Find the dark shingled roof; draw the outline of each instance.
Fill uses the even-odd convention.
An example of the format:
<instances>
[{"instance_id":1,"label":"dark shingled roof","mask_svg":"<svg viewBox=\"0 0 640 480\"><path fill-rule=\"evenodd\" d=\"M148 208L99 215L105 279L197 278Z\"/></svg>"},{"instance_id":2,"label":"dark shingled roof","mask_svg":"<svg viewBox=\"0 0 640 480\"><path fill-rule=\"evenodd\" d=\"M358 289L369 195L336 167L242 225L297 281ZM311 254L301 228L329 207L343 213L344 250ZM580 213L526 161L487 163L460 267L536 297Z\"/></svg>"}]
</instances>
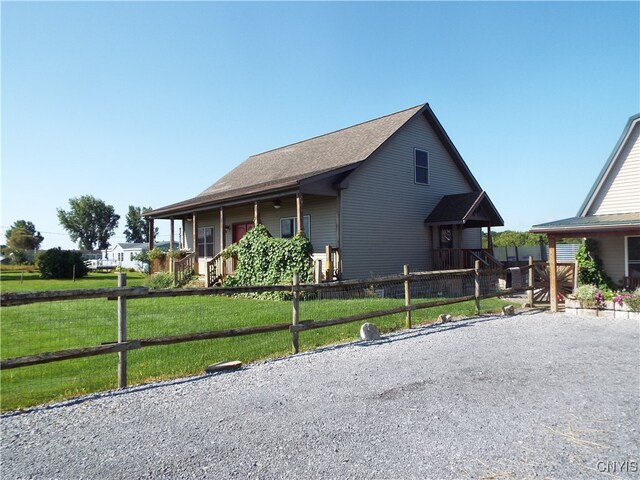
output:
<instances>
[{"instance_id":1,"label":"dark shingled roof","mask_svg":"<svg viewBox=\"0 0 640 480\"><path fill-rule=\"evenodd\" d=\"M270 182L309 177L319 173L359 163L366 159L415 114L424 106L420 105L396 113L280 148L252 156L205 190L198 196L206 196L223 192L228 192Z\"/></svg>"},{"instance_id":2,"label":"dark shingled roof","mask_svg":"<svg viewBox=\"0 0 640 480\"><path fill-rule=\"evenodd\" d=\"M603 232L631 232L636 234L640 234L640 212L587 216L583 217L573 217L546 223L535 225L529 230L533 233L540 233L563 234L571 236L579 236Z\"/></svg>"},{"instance_id":3,"label":"dark shingled roof","mask_svg":"<svg viewBox=\"0 0 640 480\"><path fill-rule=\"evenodd\" d=\"M503 226L504 222L492 203L484 191L449 195L444 195L425 221L426 225L440 225L463 224L470 226L486 226L488 222L492 226ZM483 213L483 222L478 218L472 216L479 206Z\"/></svg>"},{"instance_id":4,"label":"dark shingled roof","mask_svg":"<svg viewBox=\"0 0 640 480\"><path fill-rule=\"evenodd\" d=\"M217 181L197 196L190 199L153 210L145 213L146 217L159 218L184 214L195 209L202 209L244 199L253 195L266 194L299 187L300 182L328 173L345 173L356 168L376 151L415 115L422 112L473 189L480 189L477 182L427 103L423 104L405 110L283 147L252 156Z\"/></svg>"}]
</instances>

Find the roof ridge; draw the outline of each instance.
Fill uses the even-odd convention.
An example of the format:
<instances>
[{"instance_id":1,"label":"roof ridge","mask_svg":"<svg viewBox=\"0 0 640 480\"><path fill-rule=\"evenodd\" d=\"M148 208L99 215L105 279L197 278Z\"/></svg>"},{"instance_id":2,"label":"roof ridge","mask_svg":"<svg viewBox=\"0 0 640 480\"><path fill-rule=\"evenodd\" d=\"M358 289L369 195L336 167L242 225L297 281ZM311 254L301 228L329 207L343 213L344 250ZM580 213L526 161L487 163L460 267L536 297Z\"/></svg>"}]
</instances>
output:
<instances>
[{"instance_id":1,"label":"roof ridge","mask_svg":"<svg viewBox=\"0 0 640 480\"><path fill-rule=\"evenodd\" d=\"M396 112L384 115L365 121L361 122L326 133L318 135L302 140L255 154L249 156L248 159L260 156L268 153L277 151L314 140L320 138L335 134L336 133L353 128L384 119L385 118L400 114L419 107L421 108L429 104L428 103L419 104Z\"/></svg>"}]
</instances>

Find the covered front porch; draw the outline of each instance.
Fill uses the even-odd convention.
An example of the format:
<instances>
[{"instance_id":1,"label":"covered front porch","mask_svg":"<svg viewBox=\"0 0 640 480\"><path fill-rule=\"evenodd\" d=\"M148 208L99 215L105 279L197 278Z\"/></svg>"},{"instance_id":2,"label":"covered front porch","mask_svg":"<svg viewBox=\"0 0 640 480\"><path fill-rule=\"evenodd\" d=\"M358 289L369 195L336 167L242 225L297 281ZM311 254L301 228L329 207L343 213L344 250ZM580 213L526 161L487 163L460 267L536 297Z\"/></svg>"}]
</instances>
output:
<instances>
[{"instance_id":1,"label":"covered front porch","mask_svg":"<svg viewBox=\"0 0 640 480\"><path fill-rule=\"evenodd\" d=\"M266 195L207 206L188 211L165 215L156 215L149 220L152 231L157 220L170 220L171 238L175 238L175 223L179 225L178 235L182 249L189 252L183 259L173 261L170 267L177 279L185 272L198 274L207 287L220 284L223 278L236 270L237 258L224 258L223 251L230 245L237 242L256 225L263 224L273 237L290 238L299 233L304 234L313 244L313 253L310 259L313 263L316 281L341 280L341 261L339 244L337 195L306 193L300 190L274 192ZM178 245L170 245L173 250Z\"/></svg>"}]
</instances>

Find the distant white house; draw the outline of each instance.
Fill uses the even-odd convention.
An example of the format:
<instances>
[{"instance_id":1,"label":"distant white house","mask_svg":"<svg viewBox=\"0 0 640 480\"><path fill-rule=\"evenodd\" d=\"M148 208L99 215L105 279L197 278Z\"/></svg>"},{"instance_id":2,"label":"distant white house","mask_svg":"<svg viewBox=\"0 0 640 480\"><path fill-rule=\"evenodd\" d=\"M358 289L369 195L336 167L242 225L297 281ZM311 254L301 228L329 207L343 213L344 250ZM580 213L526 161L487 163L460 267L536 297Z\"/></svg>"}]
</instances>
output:
<instances>
[{"instance_id":1,"label":"distant white house","mask_svg":"<svg viewBox=\"0 0 640 480\"><path fill-rule=\"evenodd\" d=\"M128 269L134 269L140 271L147 271L148 265L136 259L142 252L149 249L149 243L118 243L102 251L103 255L100 264L101 268L114 267L118 267ZM169 249L169 242L154 243L154 247L166 251Z\"/></svg>"}]
</instances>

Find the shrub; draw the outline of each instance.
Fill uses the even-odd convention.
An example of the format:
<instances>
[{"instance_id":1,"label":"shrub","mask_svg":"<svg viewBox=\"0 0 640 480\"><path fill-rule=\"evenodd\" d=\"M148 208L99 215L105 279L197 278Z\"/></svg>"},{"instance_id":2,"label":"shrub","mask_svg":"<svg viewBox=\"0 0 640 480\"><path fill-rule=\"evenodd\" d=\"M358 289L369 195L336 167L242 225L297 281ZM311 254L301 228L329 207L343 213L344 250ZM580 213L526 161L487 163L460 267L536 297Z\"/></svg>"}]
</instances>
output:
<instances>
[{"instance_id":1,"label":"shrub","mask_svg":"<svg viewBox=\"0 0 640 480\"><path fill-rule=\"evenodd\" d=\"M579 286L574 293L575 298L580 301L581 305L585 307L594 307L599 308L604 305L604 299L601 291L594 285L588 284Z\"/></svg>"},{"instance_id":2,"label":"shrub","mask_svg":"<svg viewBox=\"0 0 640 480\"><path fill-rule=\"evenodd\" d=\"M145 283L149 289L168 289L174 287L174 279L172 274L168 272L159 272L153 274L148 277Z\"/></svg>"},{"instance_id":3,"label":"shrub","mask_svg":"<svg viewBox=\"0 0 640 480\"><path fill-rule=\"evenodd\" d=\"M583 285L595 285L602 288L612 286L612 282L610 278L605 275L602 267L602 263L597 252L597 242L592 239L586 239L584 243L581 245L576 254L576 259L579 265L578 276L579 283Z\"/></svg>"},{"instance_id":4,"label":"shrub","mask_svg":"<svg viewBox=\"0 0 640 480\"><path fill-rule=\"evenodd\" d=\"M147 257L149 261L153 261L158 259L163 260L166 256L166 252L161 249L157 247L156 247L147 252Z\"/></svg>"},{"instance_id":5,"label":"shrub","mask_svg":"<svg viewBox=\"0 0 640 480\"><path fill-rule=\"evenodd\" d=\"M79 252L74 251L62 250L59 248L55 248L39 253L36 258L36 265L42 278L47 279L67 279L74 278L74 272L77 279L88 275L88 269L83 261Z\"/></svg>"},{"instance_id":6,"label":"shrub","mask_svg":"<svg viewBox=\"0 0 640 480\"><path fill-rule=\"evenodd\" d=\"M620 302L626 305L631 311L636 312L640 312L640 287L634 291L629 293L624 293L620 295Z\"/></svg>"},{"instance_id":7,"label":"shrub","mask_svg":"<svg viewBox=\"0 0 640 480\"><path fill-rule=\"evenodd\" d=\"M582 285L575 290L574 295L577 300L579 300L582 306L588 308L605 308L605 301L612 301L619 305L626 305L631 311L640 312L640 287L633 292L614 292L608 288L600 288L594 285Z\"/></svg>"},{"instance_id":8,"label":"shrub","mask_svg":"<svg viewBox=\"0 0 640 480\"><path fill-rule=\"evenodd\" d=\"M224 256L227 258L234 255L238 258L237 270L223 281L225 286L269 285L286 284L291 283L294 272L298 272L301 284L312 280L310 256L313 250L311 243L304 235L297 235L290 239L273 238L264 225L258 225L251 230L237 243L225 249Z\"/></svg>"},{"instance_id":9,"label":"shrub","mask_svg":"<svg viewBox=\"0 0 640 480\"><path fill-rule=\"evenodd\" d=\"M167 253L170 257L178 260L186 257L190 252L186 250L182 249L178 250L169 250Z\"/></svg>"}]
</instances>

